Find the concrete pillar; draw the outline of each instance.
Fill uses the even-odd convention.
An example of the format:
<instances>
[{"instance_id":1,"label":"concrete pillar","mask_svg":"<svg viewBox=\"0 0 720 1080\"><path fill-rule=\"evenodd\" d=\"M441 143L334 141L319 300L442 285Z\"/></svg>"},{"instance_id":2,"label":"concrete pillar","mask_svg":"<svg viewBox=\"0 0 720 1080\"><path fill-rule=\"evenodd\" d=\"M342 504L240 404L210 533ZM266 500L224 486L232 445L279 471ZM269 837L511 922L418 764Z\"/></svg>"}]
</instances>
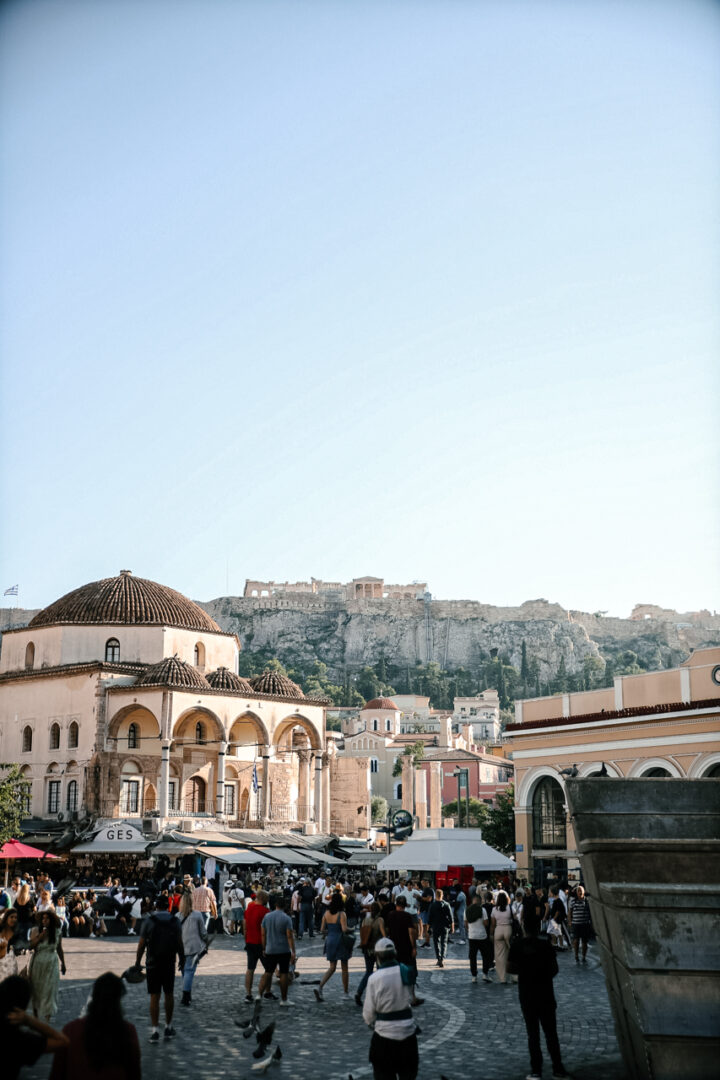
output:
<instances>
[{"instance_id":1,"label":"concrete pillar","mask_svg":"<svg viewBox=\"0 0 720 1080\"><path fill-rule=\"evenodd\" d=\"M614 679L614 699L615 710L621 711L624 707L623 702L623 676L616 676Z\"/></svg>"},{"instance_id":2,"label":"concrete pillar","mask_svg":"<svg viewBox=\"0 0 720 1080\"><path fill-rule=\"evenodd\" d=\"M410 814L414 814L414 758L410 755L403 755L401 759L402 775L401 773L402 791L402 809L407 810Z\"/></svg>"},{"instance_id":3,"label":"concrete pillar","mask_svg":"<svg viewBox=\"0 0 720 1080\"><path fill-rule=\"evenodd\" d=\"M324 752L321 759L322 771L322 810L321 825L320 832L325 833L330 833L330 794L329 755Z\"/></svg>"},{"instance_id":4,"label":"concrete pillar","mask_svg":"<svg viewBox=\"0 0 720 1080\"><path fill-rule=\"evenodd\" d=\"M170 749L171 743L169 739L163 739L161 745L161 762L159 792L159 810L161 818L167 818L169 810L169 789L170 767Z\"/></svg>"},{"instance_id":5,"label":"concrete pillar","mask_svg":"<svg viewBox=\"0 0 720 1080\"><path fill-rule=\"evenodd\" d=\"M418 829L427 829L427 776L425 768L415 769L415 798L416 814L418 821Z\"/></svg>"},{"instance_id":6,"label":"concrete pillar","mask_svg":"<svg viewBox=\"0 0 720 1080\"><path fill-rule=\"evenodd\" d=\"M322 755L317 751L314 756L315 762L314 773L315 771L314 794L314 818L319 831L322 814Z\"/></svg>"},{"instance_id":7,"label":"concrete pillar","mask_svg":"<svg viewBox=\"0 0 720 1080\"><path fill-rule=\"evenodd\" d=\"M691 695L690 670L688 667L680 667L681 701L684 703L690 703L692 699Z\"/></svg>"},{"instance_id":8,"label":"concrete pillar","mask_svg":"<svg viewBox=\"0 0 720 1080\"><path fill-rule=\"evenodd\" d=\"M442 827L442 772L443 766L442 762L434 761L430 763L430 827L434 829Z\"/></svg>"},{"instance_id":9,"label":"concrete pillar","mask_svg":"<svg viewBox=\"0 0 720 1080\"><path fill-rule=\"evenodd\" d=\"M215 812L217 818L222 818L224 814L225 794L224 790L225 780L225 757L227 750L227 743L223 741L220 745L218 753L217 766L216 795L216 800Z\"/></svg>"}]
</instances>

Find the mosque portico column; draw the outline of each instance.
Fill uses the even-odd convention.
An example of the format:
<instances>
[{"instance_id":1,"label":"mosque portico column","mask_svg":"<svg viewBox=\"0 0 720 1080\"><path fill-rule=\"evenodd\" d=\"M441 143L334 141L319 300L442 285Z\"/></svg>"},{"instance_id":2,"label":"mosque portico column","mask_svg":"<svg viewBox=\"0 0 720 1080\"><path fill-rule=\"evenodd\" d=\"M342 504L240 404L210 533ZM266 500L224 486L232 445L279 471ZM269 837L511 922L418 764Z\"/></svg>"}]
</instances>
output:
<instances>
[{"instance_id":1,"label":"mosque portico column","mask_svg":"<svg viewBox=\"0 0 720 1080\"><path fill-rule=\"evenodd\" d=\"M310 766L311 752L306 749L301 749L298 752L298 821L308 822L311 818L310 779Z\"/></svg>"},{"instance_id":2,"label":"mosque portico column","mask_svg":"<svg viewBox=\"0 0 720 1080\"><path fill-rule=\"evenodd\" d=\"M219 746L217 765L216 802L216 817L221 819L224 815L225 791L225 760L228 744L223 740Z\"/></svg>"},{"instance_id":3,"label":"mosque portico column","mask_svg":"<svg viewBox=\"0 0 720 1080\"><path fill-rule=\"evenodd\" d=\"M262 748L262 779L261 802L261 818L263 822L268 822L270 815L270 793L269 770L271 754L271 749L268 745Z\"/></svg>"},{"instance_id":4,"label":"mosque portico column","mask_svg":"<svg viewBox=\"0 0 720 1080\"><path fill-rule=\"evenodd\" d=\"M322 779L322 810L320 831L326 833L330 833L330 782L329 755L324 752L321 757Z\"/></svg>"},{"instance_id":5,"label":"mosque portico column","mask_svg":"<svg viewBox=\"0 0 720 1080\"><path fill-rule=\"evenodd\" d=\"M319 832L322 815L322 785L323 781L322 766L322 754L318 752L314 754L315 766L314 803L314 815L316 824Z\"/></svg>"},{"instance_id":6,"label":"mosque portico column","mask_svg":"<svg viewBox=\"0 0 720 1080\"><path fill-rule=\"evenodd\" d=\"M168 739L163 739L161 745L161 760L159 794L159 810L161 818L167 818L169 810L169 788L170 766L170 753L171 741Z\"/></svg>"}]
</instances>

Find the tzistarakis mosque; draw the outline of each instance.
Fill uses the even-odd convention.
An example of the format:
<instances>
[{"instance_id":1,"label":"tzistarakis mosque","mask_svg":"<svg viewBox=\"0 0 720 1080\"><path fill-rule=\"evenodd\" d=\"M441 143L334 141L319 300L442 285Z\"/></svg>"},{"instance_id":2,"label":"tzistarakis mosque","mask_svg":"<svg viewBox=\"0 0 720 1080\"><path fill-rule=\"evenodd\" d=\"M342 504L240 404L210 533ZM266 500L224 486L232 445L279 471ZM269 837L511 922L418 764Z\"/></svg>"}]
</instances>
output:
<instances>
[{"instance_id":1,"label":"tzistarakis mosque","mask_svg":"<svg viewBox=\"0 0 720 1080\"><path fill-rule=\"evenodd\" d=\"M320 832L330 832L329 760L324 747L324 701L309 700L295 683L271 670L248 682L237 674L239 646L236 636L224 632L199 606L172 589L123 571L118 576L90 583L72 591L38 613L27 627L4 632L0 662L0 760L19 762L30 787L27 812L39 818L73 817L84 808L101 819L154 815L165 821L188 816L216 817L238 828L271 822L313 824Z\"/></svg>"}]
</instances>

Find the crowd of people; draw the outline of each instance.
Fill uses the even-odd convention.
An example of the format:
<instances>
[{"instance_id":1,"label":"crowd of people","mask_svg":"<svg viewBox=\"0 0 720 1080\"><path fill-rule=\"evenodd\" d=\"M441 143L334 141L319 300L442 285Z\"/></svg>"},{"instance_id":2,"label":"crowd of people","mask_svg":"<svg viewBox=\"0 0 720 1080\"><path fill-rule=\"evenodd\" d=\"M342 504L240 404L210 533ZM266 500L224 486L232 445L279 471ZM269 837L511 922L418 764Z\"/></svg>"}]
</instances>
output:
<instances>
[{"instance_id":1,"label":"crowd of people","mask_svg":"<svg viewBox=\"0 0 720 1080\"><path fill-rule=\"evenodd\" d=\"M125 984L110 972L96 982L87 1016L58 1032L49 1026L56 1011L60 972L67 973L62 944L64 936L104 937L109 932L138 937L135 964L124 973L128 982L147 982L151 1043L174 1038L174 984L178 968L182 978L181 1007L191 1007L194 976L216 933L243 936L245 953L244 1002L277 1001L282 1008L291 1008L297 940L321 936L327 967L313 996L320 1006L339 964L343 994L350 995L349 964L354 953L362 956L365 970L353 998L374 1030L370 1055L377 1080L395 1075L411 1080L418 1050L412 1010L424 1004L417 992L418 951L433 948L437 968L445 966L449 942L467 946L470 980L507 985L517 982L528 1035L533 1079L541 1075L540 1029L544 1030L555 1078L565 1076L555 1026L552 980L558 969L556 953L572 947L577 963L585 962L593 924L583 888L553 885L549 891L515 883L474 880L469 886L455 879L447 889L435 889L427 877L392 882L380 874L296 875L287 870L262 879L248 872L224 873L211 882L203 876L170 872L130 892L117 877L108 876L103 891L57 891L47 873L14 877L0 899L0 1023L14 1048L10 1078L44 1051L55 1053L51 1079L85 1075L77 1070L105 1060L103 1047L123 1044L121 1056L113 1055L114 1078L140 1076L138 1033L123 1020L120 1003ZM259 964L262 970L255 998L254 981ZM117 1074L117 1060L124 1062L124 1072Z\"/></svg>"}]
</instances>

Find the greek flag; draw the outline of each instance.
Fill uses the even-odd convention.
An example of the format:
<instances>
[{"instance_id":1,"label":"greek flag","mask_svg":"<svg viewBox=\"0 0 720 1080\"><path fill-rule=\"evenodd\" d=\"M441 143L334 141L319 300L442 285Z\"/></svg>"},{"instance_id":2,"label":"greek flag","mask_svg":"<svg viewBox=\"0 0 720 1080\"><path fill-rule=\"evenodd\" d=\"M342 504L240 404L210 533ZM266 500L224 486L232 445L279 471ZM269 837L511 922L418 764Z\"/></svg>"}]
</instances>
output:
<instances>
[{"instance_id":1,"label":"greek flag","mask_svg":"<svg viewBox=\"0 0 720 1080\"><path fill-rule=\"evenodd\" d=\"M257 794L259 789L258 779L257 772L257 768L255 763L253 767L252 784L253 792Z\"/></svg>"},{"instance_id":2,"label":"greek flag","mask_svg":"<svg viewBox=\"0 0 720 1080\"><path fill-rule=\"evenodd\" d=\"M18 596L18 592L19 588L18 584L15 585L5 590L3 596Z\"/></svg>"}]
</instances>

